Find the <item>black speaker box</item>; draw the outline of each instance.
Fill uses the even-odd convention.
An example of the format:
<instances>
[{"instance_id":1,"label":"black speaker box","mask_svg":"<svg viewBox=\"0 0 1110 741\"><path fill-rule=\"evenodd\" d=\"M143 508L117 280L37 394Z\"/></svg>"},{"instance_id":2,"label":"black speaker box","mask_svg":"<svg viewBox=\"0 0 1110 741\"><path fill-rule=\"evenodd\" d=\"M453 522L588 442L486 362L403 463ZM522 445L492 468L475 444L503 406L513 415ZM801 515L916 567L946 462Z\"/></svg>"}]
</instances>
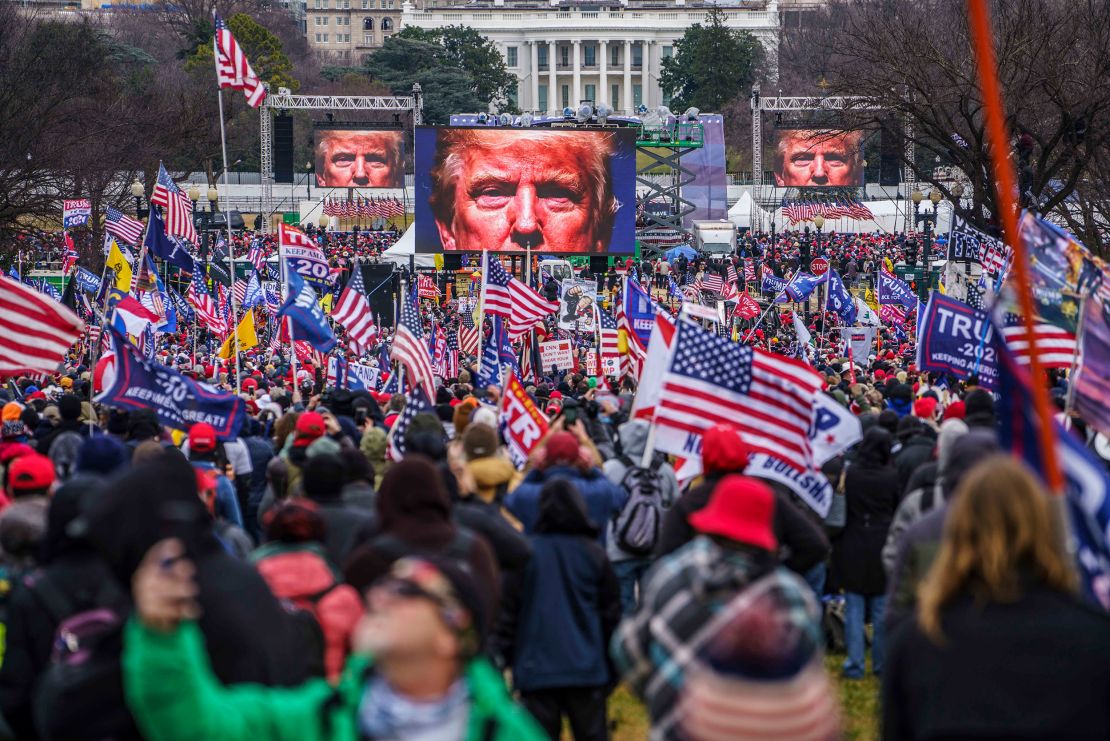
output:
<instances>
[{"instance_id":1,"label":"black speaker box","mask_svg":"<svg viewBox=\"0 0 1110 741\"><path fill-rule=\"evenodd\" d=\"M363 279L367 292L367 297L372 311L378 318L379 326L392 327L394 318L394 297L396 293L399 273L394 273L392 265L368 264L361 265Z\"/></svg>"},{"instance_id":2,"label":"black speaker box","mask_svg":"<svg viewBox=\"0 0 1110 741\"><path fill-rule=\"evenodd\" d=\"M275 182L292 184L294 180L294 130L293 117L289 115L276 115L273 122L273 169Z\"/></svg>"}]
</instances>

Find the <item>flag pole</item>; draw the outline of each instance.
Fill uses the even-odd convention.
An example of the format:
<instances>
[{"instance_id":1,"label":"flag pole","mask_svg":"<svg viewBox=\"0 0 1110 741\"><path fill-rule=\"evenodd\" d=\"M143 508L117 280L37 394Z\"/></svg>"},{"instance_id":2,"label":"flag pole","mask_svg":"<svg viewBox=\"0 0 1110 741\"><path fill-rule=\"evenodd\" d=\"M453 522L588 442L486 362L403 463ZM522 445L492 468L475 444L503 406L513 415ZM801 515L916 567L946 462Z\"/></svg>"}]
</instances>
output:
<instances>
[{"instance_id":1,"label":"flag pole","mask_svg":"<svg viewBox=\"0 0 1110 741\"><path fill-rule=\"evenodd\" d=\"M241 392L241 369L240 346L238 332L238 308L234 290L236 277L234 249L230 220L230 213L228 199L229 182L225 124L222 100L222 88L217 84L217 91L224 179L224 187L222 196L227 236L228 256L231 276L230 297L233 323L233 343L235 354L235 392L238 396ZM215 60L219 60L219 51L217 43L218 33L213 34L213 51Z\"/></svg>"},{"instance_id":2,"label":"flag pole","mask_svg":"<svg viewBox=\"0 0 1110 741\"><path fill-rule=\"evenodd\" d=\"M1022 316L1023 338L1028 346L1034 407L1040 423L1038 432L1047 486L1053 493L1061 494L1065 486L1056 448L1056 436L1052 421L1053 417L1048 390L1043 382L1041 361L1037 353L1032 351L1035 347L1035 311L1030 273L1029 258L1019 239L1018 203L1013 195L1019 191L1014 166L1009 154L1010 141L998 75L989 8L986 0L968 0L968 12L980 87L982 93L996 194L996 203L1005 241L1010 244L1014 254L1013 264Z\"/></svg>"},{"instance_id":3,"label":"flag pole","mask_svg":"<svg viewBox=\"0 0 1110 741\"><path fill-rule=\"evenodd\" d=\"M483 250L480 264L481 274L481 285L479 291L478 309L477 334L478 343L477 348L477 371L480 376L482 370L484 323L484 298L486 282L488 279L488 250Z\"/></svg>"}]
</instances>

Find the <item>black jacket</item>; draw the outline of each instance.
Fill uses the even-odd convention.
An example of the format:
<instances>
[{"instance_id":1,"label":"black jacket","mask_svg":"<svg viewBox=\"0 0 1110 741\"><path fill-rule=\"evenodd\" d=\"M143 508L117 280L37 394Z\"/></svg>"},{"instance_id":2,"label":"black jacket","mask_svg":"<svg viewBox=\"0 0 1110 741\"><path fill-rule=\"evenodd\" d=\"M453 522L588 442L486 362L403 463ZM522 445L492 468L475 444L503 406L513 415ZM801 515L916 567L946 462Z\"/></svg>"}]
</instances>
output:
<instances>
[{"instance_id":1,"label":"black jacket","mask_svg":"<svg viewBox=\"0 0 1110 741\"><path fill-rule=\"evenodd\" d=\"M803 512L790 501L789 495L770 482L764 482L771 486L776 498L773 527L780 546L785 552L784 565L799 574L803 574L826 557L829 551L829 542L822 528L809 519ZM709 475L702 483L685 491L665 514L655 555L659 557L672 552L692 540L696 533L688 523L688 517L706 506L714 489L724 474Z\"/></svg>"},{"instance_id":2,"label":"black jacket","mask_svg":"<svg viewBox=\"0 0 1110 741\"><path fill-rule=\"evenodd\" d=\"M880 556L900 497L897 472L893 465L870 467L852 462L849 466L845 479L847 517L845 527L833 542L832 565L838 584L847 591L867 595L882 595L886 588L886 577Z\"/></svg>"},{"instance_id":3,"label":"black jacket","mask_svg":"<svg viewBox=\"0 0 1110 741\"><path fill-rule=\"evenodd\" d=\"M456 522L484 537L492 549L504 577L509 572L522 570L530 559L532 551L528 538L509 523L501 513L501 506L495 502L486 502L476 497L469 497L458 502L453 509L453 516Z\"/></svg>"},{"instance_id":4,"label":"black jacket","mask_svg":"<svg viewBox=\"0 0 1110 741\"><path fill-rule=\"evenodd\" d=\"M922 432L913 435L907 440L895 456L895 465L898 473L899 499L908 491L906 487L914 471L922 464L927 462L931 459L936 443L935 436Z\"/></svg>"},{"instance_id":5,"label":"black jacket","mask_svg":"<svg viewBox=\"0 0 1110 741\"><path fill-rule=\"evenodd\" d=\"M1110 617L1089 608L1066 595L1035 586L1014 603L976 606L969 597L959 597L942 611L943 645L937 645L922 634L915 620L905 622L890 638L882 680L883 738L901 741L936 739L1110 739Z\"/></svg>"},{"instance_id":6,"label":"black jacket","mask_svg":"<svg viewBox=\"0 0 1110 741\"><path fill-rule=\"evenodd\" d=\"M497 647L502 656L512 661L514 687L524 692L551 688L607 686L613 678L608 658L608 644L621 615L619 584L602 547L597 540L597 526L589 520L584 500L572 484L558 480L545 487L540 500L539 515L532 540L533 555L523 574L508 577L516 583L504 590L504 619L499 626Z\"/></svg>"}]
</instances>

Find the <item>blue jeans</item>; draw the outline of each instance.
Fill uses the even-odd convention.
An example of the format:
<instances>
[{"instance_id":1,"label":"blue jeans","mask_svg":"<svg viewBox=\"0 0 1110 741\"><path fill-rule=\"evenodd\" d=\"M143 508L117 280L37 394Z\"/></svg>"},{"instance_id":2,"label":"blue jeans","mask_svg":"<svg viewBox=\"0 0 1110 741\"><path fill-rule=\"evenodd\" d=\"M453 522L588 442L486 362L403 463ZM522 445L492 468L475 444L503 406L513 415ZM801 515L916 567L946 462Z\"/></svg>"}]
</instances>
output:
<instances>
[{"instance_id":1,"label":"blue jeans","mask_svg":"<svg viewBox=\"0 0 1110 741\"><path fill-rule=\"evenodd\" d=\"M884 638L883 625L886 595L867 596L855 593L845 592L845 640L848 656L843 666L843 676L852 679L860 679L865 675L866 657L864 626L869 616L873 628L872 653L872 673L877 676L882 673L884 653Z\"/></svg>"},{"instance_id":2,"label":"blue jeans","mask_svg":"<svg viewBox=\"0 0 1110 741\"><path fill-rule=\"evenodd\" d=\"M804 579L814 592L816 599L820 603L824 595L824 590L827 574L827 564L822 560L803 575Z\"/></svg>"},{"instance_id":3,"label":"blue jeans","mask_svg":"<svg viewBox=\"0 0 1110 741\"><path fill-rule=\"evenodd\" d=\"M635 612L637 602L636 595L637 587L644 575L653 563L651 559L642 558L613 562L612 565L620 587L622 614L629 615Z\"/></svg>"}]
</instances>

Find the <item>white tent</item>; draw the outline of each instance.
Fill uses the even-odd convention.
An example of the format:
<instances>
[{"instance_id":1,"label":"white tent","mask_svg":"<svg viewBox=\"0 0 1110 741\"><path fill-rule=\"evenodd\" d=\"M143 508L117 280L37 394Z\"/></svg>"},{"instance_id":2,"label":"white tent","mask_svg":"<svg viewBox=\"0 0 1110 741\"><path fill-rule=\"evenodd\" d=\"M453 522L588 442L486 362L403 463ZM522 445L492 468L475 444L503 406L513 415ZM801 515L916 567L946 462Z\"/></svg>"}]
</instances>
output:
<instances>
[{"instance_id":1,"label":"white tent","mask_svg":"<svg viewBox=\"0 0 1110 741\"><path fill-rule=\"evenodd\" d=\"M431 268L435 267L434 255L430 254L415 254L415 240L414 223L409 226L396 243L383 252L382 256L385 261L398 265L409 266L410 255L415 257L415 268Z\"/></svg>"},{"instance_id":2,"label":"white tent","mask_svg":"<svg viewBox=\"0 0 1110 741\"><path fill-rule=\"evenodd\" d=\"M739 200L728 210L728 220L735 224L739 228L744 229L751 228L752 222L752 216L755 209L763 210L762 209L754 204L750 192L744 190ZM763 223L768 226L772 215L763 211Z\"/></svg>"},{"instance_id":3,"label":"white tent","mask_svg":"<svg viewBox=\"0 0 1110 741\"><path fill-rule=\"evenodd\" d=\"M912 212L913 204L907 200L879 200L863 202L872 213L874 218L869 220L843 219L825 219L824 232L870 233L876 231L893 232L905 231L906 226L906 208ZM744 191L737 202L729 209L728 219L741 228L750 228L753 214L759 206L754 204L748 191ZM763 210L763 228L768 230L772 217L781 230L799 230L808 225L813 230L813 222L799 222L791 226L781 212L775 213ZM951 208L940 208L937 222L933 226L935 233L942 234L948 232L951 214ZM932 211L931 205L926 211Z\"/></svg>"}]
</instances>

